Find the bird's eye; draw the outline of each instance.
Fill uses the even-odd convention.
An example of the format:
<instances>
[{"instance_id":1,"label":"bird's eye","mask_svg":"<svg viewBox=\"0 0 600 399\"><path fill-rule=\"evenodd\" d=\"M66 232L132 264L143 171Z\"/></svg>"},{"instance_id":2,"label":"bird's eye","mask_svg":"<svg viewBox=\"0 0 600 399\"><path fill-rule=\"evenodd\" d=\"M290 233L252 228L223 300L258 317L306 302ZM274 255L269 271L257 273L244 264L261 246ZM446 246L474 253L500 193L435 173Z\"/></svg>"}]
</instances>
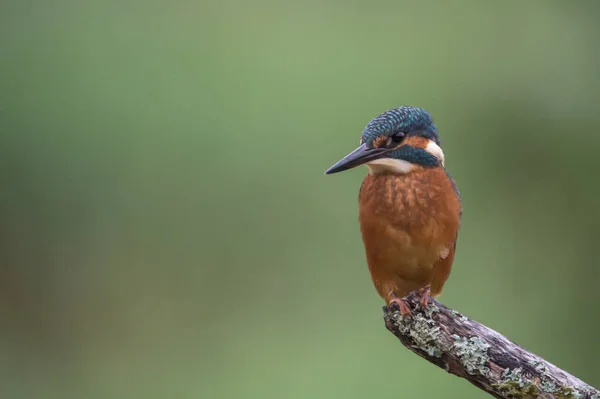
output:
<instances>
[{"instance_id":1,"label":"bird's eye","mask_svg":"<svg viewBox=\"0 0 600 399\"><path fill-rule=\"evenodd\" d=\"M382 135L373 140L373 148L393 148L397 147L399 143L404 139L405 133L401 132L390 136Z\"/></svg>"},{"instance_id":2,"label":"bird's eye","mask_svg":"<svg viewBox=\"0 0 600 399\"><path fill-rule=\"evenodd\" d=\"M389 137L389 144L387 145L398 144L404 139L405 133L403 132L399 132Z\"/></svg>"}]
</instances>

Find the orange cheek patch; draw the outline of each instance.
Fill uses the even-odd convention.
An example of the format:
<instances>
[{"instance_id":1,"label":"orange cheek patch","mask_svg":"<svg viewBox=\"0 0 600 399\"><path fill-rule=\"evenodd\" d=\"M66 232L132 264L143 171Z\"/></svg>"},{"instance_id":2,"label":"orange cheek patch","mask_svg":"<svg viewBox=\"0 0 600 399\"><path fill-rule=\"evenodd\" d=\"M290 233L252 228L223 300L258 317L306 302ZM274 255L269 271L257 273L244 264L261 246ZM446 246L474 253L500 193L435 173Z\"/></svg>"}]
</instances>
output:
<instances>
[{"instance_id":1,"label":"orange cheek patch","mask_svg":"<svg viewBox=\"0 0 600 399\"><path fill-rule=\"evenodd\" d=\"M425 149L429 143L429 140L425 138L416 136L411 136L402 141L402 145L410 145L417 148L421 148Z\"/></svg>"},{"instance_id":2,"label":"orange cheek patch","mask_svg":"<svg viewBox=\"0 0 600 399\"><path fill-rule=\"evenodd\" d=\"M385 147L388 140L388 137L386 136L378 136L373 142L373 147L376 148Z\"/></svg>"}]
</instances>

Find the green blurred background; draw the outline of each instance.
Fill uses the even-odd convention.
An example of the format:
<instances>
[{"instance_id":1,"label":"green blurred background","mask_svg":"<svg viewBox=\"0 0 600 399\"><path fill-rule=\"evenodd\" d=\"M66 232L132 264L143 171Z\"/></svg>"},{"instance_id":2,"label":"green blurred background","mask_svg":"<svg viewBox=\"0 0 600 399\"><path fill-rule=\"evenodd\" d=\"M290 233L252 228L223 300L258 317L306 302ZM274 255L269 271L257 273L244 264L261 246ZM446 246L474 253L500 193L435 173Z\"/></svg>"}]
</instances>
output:
<instances>
[{"instance_id":1,"label":"green blurred background","mask_svg":"<svg viewBox=\"0 0 600 399\"><path fill-rule=\"evenodd\" d=\"M257 2L5 0L0 3L0 398L430 398L439 397L486 398L484 393L424 361L403 348L383 326L380 300L369 279L357 222L357 193L366 168L326 177L324 170L356 146L365 123L381 112L400 105L422 106L432 113L441 135L448 166L463 195L464 212L454 269L440 300L484 323L591 384L600 386L598 231L600 227L599 199L600 104L600 3L548 1L460 2L343 1Z\"/></svg>"}]
</instances>

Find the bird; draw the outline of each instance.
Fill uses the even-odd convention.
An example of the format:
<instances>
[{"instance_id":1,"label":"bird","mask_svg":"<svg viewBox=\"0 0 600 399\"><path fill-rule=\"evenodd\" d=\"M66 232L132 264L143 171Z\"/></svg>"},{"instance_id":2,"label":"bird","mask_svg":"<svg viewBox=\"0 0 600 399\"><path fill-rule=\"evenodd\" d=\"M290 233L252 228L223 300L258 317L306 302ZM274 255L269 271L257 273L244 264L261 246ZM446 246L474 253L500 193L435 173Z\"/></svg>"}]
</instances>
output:
<instances>
[{"instance_id":1,"label":"bird","mask_svg":"<svg viewBox=\"0 0 600 399\"><path fill-rule=\"evenodd\" d=\"M363 130L358 147L325 171L326 175L342 172L364 164L368 171L361 184L358 197L358 219L368 267L375 289L388 307L395 303L404 317L412 313L406 297L413 292L417 293L420 307L426 308L431 299L439 296L451 272L462 215L462 203L460 193L455 182L446 169L444 156L436 126L429 112L422 108L402 106L384 112L371 120Z\"/></svg>"}]
</instances>

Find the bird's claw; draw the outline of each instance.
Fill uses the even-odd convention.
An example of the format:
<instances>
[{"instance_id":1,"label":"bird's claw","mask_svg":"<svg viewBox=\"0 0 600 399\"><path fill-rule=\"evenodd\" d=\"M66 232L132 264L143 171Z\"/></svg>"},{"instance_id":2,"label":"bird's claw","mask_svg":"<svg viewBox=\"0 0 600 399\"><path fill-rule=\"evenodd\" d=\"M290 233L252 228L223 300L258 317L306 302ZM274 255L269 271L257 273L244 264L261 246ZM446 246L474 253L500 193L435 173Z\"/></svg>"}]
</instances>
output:
<instances>
[{"instance_id":1,"label":"bird's claw","mask_svg":"<svg viewBox=\"0 0 600 399\"><path fill-rule=\"evenodd\" d=\"M420 299L419 303L424 310L428 305L429 303L430 291L430 287L424 287L419 290Z\"/></svg>"},{"instance_id":2,"label":"bird's claw","mask_svg":"<svg viewBox=\"0 0 600 399\"><path fill-rule=\"evenodd\" d=\"M389 308L392 304L396 304L398 306L401 316L408 316L412 315L412 313L409 306L407 301L404 299L393 297L388 304Z\"/></svg>"}]
</instances>

